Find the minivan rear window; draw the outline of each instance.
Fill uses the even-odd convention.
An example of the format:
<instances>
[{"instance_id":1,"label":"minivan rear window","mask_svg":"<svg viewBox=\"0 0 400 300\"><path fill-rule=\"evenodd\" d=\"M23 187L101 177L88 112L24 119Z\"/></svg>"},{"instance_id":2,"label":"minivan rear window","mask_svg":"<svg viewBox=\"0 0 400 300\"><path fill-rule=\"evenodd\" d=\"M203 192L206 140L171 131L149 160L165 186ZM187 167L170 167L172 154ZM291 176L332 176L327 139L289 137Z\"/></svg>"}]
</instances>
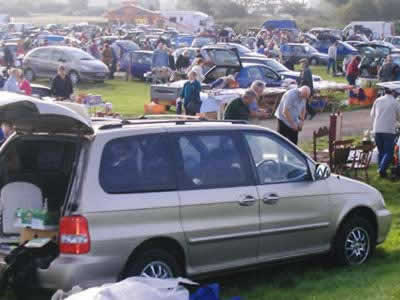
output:
<instances>
[{"instance_id":1,"label":"minivan rear window","mask_svg":"<svg viewBox=\"0 0 400 300\"><path fill-rule=\"evenodd\" d=\"M173 161L170 154L166 135L147 135L145 136L138 136L115 139L107 143L103 151L100 170L100 185L106 193L113 194L118 194L165 191L176 189L176 179Z\"/></svg>"}]
</instances>

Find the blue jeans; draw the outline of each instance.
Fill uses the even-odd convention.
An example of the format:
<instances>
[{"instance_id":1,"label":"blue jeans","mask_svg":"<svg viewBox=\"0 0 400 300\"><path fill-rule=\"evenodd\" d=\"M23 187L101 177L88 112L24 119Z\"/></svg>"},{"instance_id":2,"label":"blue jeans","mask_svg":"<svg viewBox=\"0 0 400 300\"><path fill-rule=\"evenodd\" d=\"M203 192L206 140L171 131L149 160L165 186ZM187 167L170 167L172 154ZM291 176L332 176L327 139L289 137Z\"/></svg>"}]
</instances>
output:
<instances>
[{"instance_id":1,"label":"blue jeans","mask_svg":"<svg viewBox=\"0 0 400 300\"><path fill-rule=\"evenodd\" d=\"M327 71L329 74L331 67L333 72L334 76L336 73L336 60L332 58L329 58L328 61Z\"/></svg>"},{"instance_id":2,"label":"blue jeans","mask_svg":"<svg viewBox=\"0 0 400 300\"><path fill-rule=\"evenodd\" d=\"M384 133L376 133L375 136L375 140L378 150L379 153L378 158L378 162L379 170L381 173L385 173L390 166L393 160L396 134Z\"/></svg>"},{"instance_id":3,"label":"blue jeans","mask_svg":"<svg viewBox=\"0 0 400 300\"><path fill-rule=\"evenodd\" d=\"M352 75L347 75L346 78L349 84L350 85L355 86L357 78L356 76Z\"/></svg>"}]
</instances>

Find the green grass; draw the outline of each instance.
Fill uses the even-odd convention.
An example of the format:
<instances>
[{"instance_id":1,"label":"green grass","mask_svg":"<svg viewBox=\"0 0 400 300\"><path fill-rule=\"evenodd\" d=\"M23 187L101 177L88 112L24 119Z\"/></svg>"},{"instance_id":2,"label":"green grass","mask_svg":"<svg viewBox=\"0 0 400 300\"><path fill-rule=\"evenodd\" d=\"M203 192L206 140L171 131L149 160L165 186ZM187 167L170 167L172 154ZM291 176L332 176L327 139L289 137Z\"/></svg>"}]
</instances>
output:
<instances>
[{"instance_id":1,"label":"green grass","mask_svg":"<svg viewBox=\"0 0 400 300\"><path fill-rule=\"evenodd\" d=\"M83 84L78 86L78 92L88 93L102 95L104 101L113 103L113 110L125 116L135 116L143 114L144 110L144 105L150 102L150 85L140 81L127 81L120 79L107 81L103 84Z\"/></svg>"}]
</instances>

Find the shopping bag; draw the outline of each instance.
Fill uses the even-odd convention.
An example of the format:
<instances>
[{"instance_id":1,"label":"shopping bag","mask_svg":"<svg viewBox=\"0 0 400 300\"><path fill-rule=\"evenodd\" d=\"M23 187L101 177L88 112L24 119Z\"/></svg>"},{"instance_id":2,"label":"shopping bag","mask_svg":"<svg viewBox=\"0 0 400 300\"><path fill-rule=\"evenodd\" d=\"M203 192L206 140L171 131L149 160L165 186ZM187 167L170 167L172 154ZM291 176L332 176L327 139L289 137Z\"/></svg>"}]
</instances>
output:
<instances>
[{"instance_id":1,"label":"shopping bag","mask_svg":"<svg viewBox=\"0 0 400 300\"><path fill-rule=\"evenodd\" d=\"M150 300L189 300L189 291L180 284L185 284L194 285L194 282L182 278L172 279L158 279L139 277L133 277L114 284L105 285L99 288L93 288L71 296L66 299L71 300Z\"/></svg>"}]
</instances>

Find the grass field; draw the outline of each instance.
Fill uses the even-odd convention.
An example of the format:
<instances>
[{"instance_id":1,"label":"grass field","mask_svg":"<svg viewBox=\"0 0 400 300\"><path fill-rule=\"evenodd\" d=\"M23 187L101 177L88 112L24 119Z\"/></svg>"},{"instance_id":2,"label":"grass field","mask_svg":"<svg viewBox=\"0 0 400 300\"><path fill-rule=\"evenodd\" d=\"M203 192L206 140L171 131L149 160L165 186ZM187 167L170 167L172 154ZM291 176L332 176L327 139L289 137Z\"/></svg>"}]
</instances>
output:
<instances>
[{"instance_id":1,"label":"grass field","mask_svg":"<svg viewBox=\"0 0 400 300\"><path fill-rule=\"evenodd\" d=\"M125 116L135 116L143 114L144 110L144 104L149 103L150 101L150 85L146 83L138 81L127 81L120 79L114 79L116 80L107 81L103 84L85 84L78 86L78 92L80 92L103 95L102 96L104 100L113 104L113 110L120 113Z\"/></svg>"}]
</instances>

